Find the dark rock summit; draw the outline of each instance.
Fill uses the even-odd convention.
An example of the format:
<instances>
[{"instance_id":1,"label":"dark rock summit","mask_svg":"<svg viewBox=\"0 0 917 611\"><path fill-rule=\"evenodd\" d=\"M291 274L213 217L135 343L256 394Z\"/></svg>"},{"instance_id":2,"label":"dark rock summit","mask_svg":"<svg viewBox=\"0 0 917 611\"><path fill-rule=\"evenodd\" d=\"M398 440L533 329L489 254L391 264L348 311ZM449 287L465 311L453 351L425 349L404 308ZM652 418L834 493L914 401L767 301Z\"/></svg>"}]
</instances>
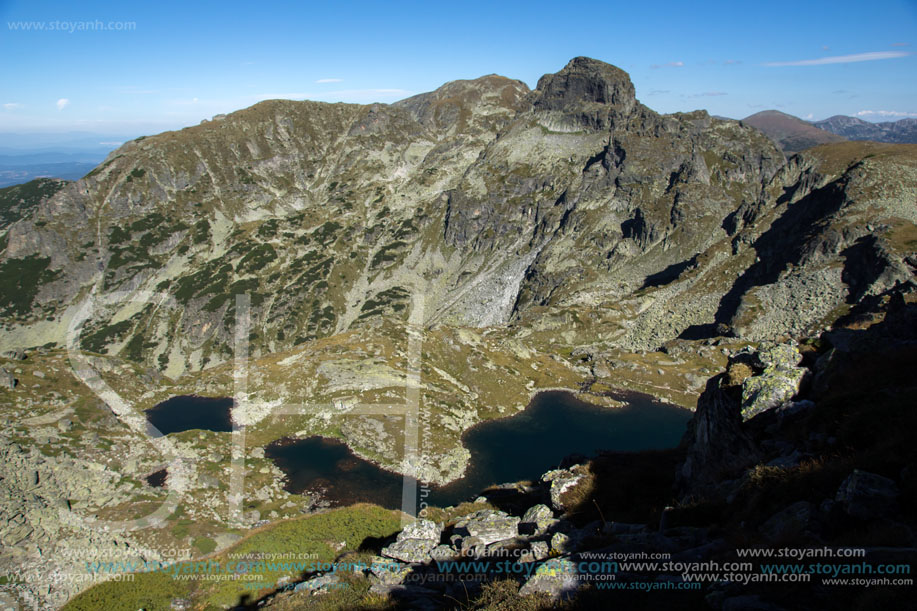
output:
<instances>
[{"instance_id":1,"label":"dark rock summit","mask_svg":"<svg viewBox=\"0 0 917 611\"><path fill-rule=\"evenodd\" d=\"M535 92L534 107L536 111L559 111L580 122L583 127L594 129L607 129L613 125L615 120L628 117L636 107L635 90L628 74L617 67L586 57L573 58L559 73L545 75L539 79Z\"/></svg>"}]
</instances>

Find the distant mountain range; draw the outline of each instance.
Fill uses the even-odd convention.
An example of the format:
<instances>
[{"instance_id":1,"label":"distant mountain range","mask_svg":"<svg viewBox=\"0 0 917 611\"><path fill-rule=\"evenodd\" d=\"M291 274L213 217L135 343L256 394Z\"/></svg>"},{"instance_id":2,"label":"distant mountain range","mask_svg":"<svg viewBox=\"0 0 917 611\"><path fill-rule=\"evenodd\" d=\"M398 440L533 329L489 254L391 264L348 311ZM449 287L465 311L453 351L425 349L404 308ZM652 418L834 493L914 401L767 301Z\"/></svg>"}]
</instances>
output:
<instances>
[{"instance_id":1,"label":"distant mountain range","mask_svg":"<svg viewBox=\"0 0 917 611\"><path fill-rule=\"evenodd\" d=\"M843 115L837 115L827 119L812 123L815 127L844 137L850 140L868 140L891 143L917 143L917 118L907 118L896 121L873 123L857 118Z\"/></svg>"},{"instance_id":2,"label":"distant mountain range","mask_svg":"<svg viewBox=\"0 0 917 611\"><path fill-rule=\"evenodd\" d=\"M917 119L910 118L892 122L872 123L853 117L838 115L816 122L810 122L776 110L767 110L746 117L742 122L758 129L771 138L785 153L794 153L817 145L848 140L867 140L889 143L917 143Z\"/></svg>"}]
</instances>

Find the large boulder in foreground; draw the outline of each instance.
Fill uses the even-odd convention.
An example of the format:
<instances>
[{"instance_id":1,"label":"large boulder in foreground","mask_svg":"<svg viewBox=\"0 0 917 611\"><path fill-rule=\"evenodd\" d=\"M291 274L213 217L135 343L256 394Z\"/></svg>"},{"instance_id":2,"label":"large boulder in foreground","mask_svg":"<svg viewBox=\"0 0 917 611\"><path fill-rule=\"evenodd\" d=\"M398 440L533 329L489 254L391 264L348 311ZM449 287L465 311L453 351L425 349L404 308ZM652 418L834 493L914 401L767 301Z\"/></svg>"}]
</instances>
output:
<instances>
[{"instance_id":1,"label":"large boulder in foreground","mask_svg":"<svg viewBox=\"0 0 917 611\"><path fill-rule=\"evenodd\" d=\"M470 536L478 539L481 544L486 545L500 541L516 538L518 534L519 517L511 516L502 511L486 509L466 516L455 525L455 531L460 534L466 533Z\"/></svg>"},{"instance_id":2,"label":"large boulder in foreground","mask_svg":"<svg viewBox=\"0 0 917 611\"><path fill-rule=\"evenodd\" d=\"M423 563L430 561L430 552L439 545L442 527L430 520L421 519L409 524L398 534L395 542L380 551L383 556L412 564Z\"/></svg>"},{"instance_id":3,"label":"large boulder in foreground","mask_svg":"<svg viewBox=\"0 0 917 611\"><path fill-rule=\"evenodd\" d=\"M769 344L762 347L751 356L755 366L763 370L760 374L746 378L742 385L741 415L743 420L748 420L761 413L779 406L790 400L798 393L809 370L798 366L802 359L802 355L794 344Z\"/></svg>"}]
</instances>

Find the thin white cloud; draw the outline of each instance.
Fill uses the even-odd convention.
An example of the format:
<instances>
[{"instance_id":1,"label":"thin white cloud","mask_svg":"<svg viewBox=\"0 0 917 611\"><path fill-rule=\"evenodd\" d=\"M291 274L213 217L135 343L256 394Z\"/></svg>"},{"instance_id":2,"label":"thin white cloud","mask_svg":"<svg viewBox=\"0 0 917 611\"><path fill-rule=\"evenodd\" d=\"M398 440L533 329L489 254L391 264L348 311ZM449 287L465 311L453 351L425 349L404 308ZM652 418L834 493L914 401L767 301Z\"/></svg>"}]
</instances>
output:
<instances>
[{"instance_id":1,"label":"thin white cloud","mask_svg":"<svg viewBox=\"0 0 917 611\"><path fill-rule=\"evenodd\" d=\"M104 146L119 146L123 144L125 142L121 141L103 141L98 143L99 145Z\"/></svg>"},{"instance_id":2,"label":"thin white cloud","mask_svg":"<svg viewBox=\"0 0 917 611\"><path fill-rule=\"evenodd\" d=\"M715 97L729 95L725 92L719 91L708 91L710 92L705 92L693 95L695 97Z\"/></svg>"},{"instance_id":3,"label":"thin white cloud","mask_svg":"<svg viewBox=\"0 0 917 611\"><path fill-rule=\"evenodd\" d=\"M60 98L56 103L57 109L60 111L67 107L70 103L69 99L65 98Z\"/></svg>"},{"instance_id":4,"label":"thin white cloud","mask_svg":"<svg viewBox=\"0 0 917 611\"><path fill-rule=\"evenodd\" d=\"M657 69L667 67L684 67L684 61L675 61L662 64L653 64L650 68Z\"/></svg>"},{"instance_id":5,"label":"thin white cloud","mask_svg":"<svg viewBox=\"0 0 917 611\"><path fill-rule=\"evenodd\" d=\"M779 62L768 62L763 65L771 67L794 66L806 66L850 63L898 58L910 55L909 53L900 51L878 51L876 52L871 52L838 56L832 56L815 59Z\"/></svg>"},{"instance_id":6,"label":"thin white cloud","mask_svg":"<svg viewBox=\"0 0 917 611\"><path fill-rule=\"evenodd\" d=\"M323 78L315 81L315 83L319 84L334 83L338 83L343 82L343 79L337 78Z\"/></svg>"},{"instance_id":7,"label":"thin white cloud","mask_svg":"<svg viewBox=\"0 0 917 611\"><path fill-rule=\"evenodd\" d=\"M917 112L908 112L884 110L862 110L857 112L857 116L870 116L893 117L917 117Z\"/></svg>"},{"instance_id":8,"label":"thin white cloud","mask_svg":"<svg viewBox=\"0 0 917 611\"><path fill-rule=\"evenodd\" d=\"M2 105L4 109L10 111L16 110L24 107L24 105L19 103L6 103Z\"/></svg>"},{"instance_id":9,"label":"thin white cloud","mask_svg":"<svg viewBox=\"0 0 917 611\"><path fill-rule=\"evenodd\" d=\"M723 61L724 65L733 65L742 64L741 60L728 59L728 60Z\"/></svg>"},{"instance_id":10,"label":"thin white cloud","mask_svg":"<svg viewBox=\"0 0 917 611\"><path fill-rule=\"evenodd\" d=\"M911 46L911 44L907 42L895 42L897 43L893 43L889 46L896 47L907 47Z\"/></svg>"}]
</instances>

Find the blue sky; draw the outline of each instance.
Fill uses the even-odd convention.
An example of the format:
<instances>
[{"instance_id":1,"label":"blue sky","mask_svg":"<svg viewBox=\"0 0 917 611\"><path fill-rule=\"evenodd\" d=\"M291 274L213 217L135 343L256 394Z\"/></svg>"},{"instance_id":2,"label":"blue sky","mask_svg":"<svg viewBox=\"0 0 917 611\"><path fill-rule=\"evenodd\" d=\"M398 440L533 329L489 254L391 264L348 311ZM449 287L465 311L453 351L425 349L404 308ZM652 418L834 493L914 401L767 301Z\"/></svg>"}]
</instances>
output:
<instances>
[{"instance_id":1,"label":"blue sky","mask_svg":"<svg viewBox=\"0 0 917 611\"><path fill-rule=\"evenodd\" d=\"M139 3L82 1L0 0L0 132L63 131L73 130L132 136L196 124L202 119L274 97L355 102L389 102L438 87L445 81L496 73L522 80L533 88L542 74L559 70L573 56L586 55L612 63L630 72L641 101L661 113L704 108L715 114L739 118L770 107L813 120L841 113L878 121L917 115L917 0L858 2L594 2L491 1L485 2L232 2L160 1ZM98 21L106 30L91 29Z\"/></svg>"}]
</instances>

